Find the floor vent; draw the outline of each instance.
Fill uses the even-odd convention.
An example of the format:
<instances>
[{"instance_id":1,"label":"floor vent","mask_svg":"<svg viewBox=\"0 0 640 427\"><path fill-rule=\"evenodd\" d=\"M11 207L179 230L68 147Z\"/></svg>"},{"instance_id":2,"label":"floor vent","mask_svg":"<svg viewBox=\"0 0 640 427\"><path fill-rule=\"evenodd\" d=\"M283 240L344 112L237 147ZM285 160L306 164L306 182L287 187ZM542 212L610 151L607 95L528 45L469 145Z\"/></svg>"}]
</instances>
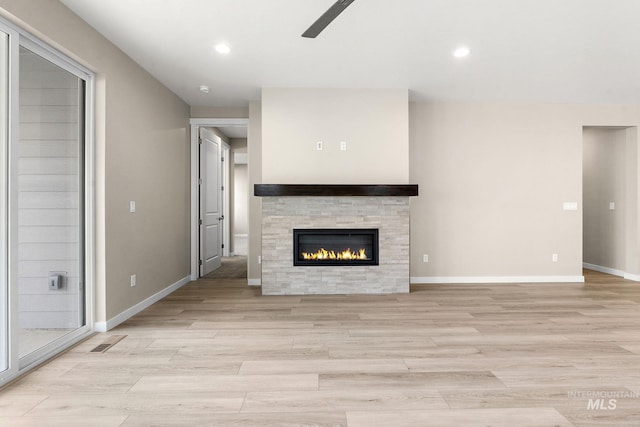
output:
<instances>
[{"instance_id":1,"label":"floor vent","mask_svg":"<svg viewBox=\"0 0 640 427\"><path fill-rule=\"evenodd\" d=\"M100 344L90 351L92 353L103 353L105 352L116 344L127 336L128 335L114 335L109 337L101 344Z\"/></svg>"}]
</instances>

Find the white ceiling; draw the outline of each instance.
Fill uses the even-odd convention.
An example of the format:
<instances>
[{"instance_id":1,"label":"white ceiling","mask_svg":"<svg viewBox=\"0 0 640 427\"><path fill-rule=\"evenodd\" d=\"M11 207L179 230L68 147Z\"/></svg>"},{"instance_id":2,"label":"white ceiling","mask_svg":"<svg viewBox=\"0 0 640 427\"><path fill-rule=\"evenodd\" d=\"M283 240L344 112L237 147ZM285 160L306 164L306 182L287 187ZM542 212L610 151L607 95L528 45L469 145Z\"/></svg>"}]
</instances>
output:
<instances>
[{"instance_id":1,"label":"white ceiling","mask_svg":"<svg viewBox=\"0 0 640 427\"><path fill-rule=\"evenodd\" d=\"M240 126L221 126L217 128L226 136L231 139L236 138L247 138L248 130L246 125Z\"/></svg>"},{"instance_id":2,"label":"white ceiling","mask_svg":"<svg viewBox=\"0 0 640 427\"><path fill-rule=\"evenodd\" d=\"M305 39L299 35L336 0L60 0L192 106L246 106L249 100L259 100L261 87L408 88L411 100L564 102L571 103L607 103L640 104L640 0L356 0L317 39ZM461 60L452 57L451 53L461 43L471 48L471 55ZM213 46L223 40L233 48L228 56L219 56ZM211 86L208 95L199 91L199 85Z\"/></svg>"}]
</instances>

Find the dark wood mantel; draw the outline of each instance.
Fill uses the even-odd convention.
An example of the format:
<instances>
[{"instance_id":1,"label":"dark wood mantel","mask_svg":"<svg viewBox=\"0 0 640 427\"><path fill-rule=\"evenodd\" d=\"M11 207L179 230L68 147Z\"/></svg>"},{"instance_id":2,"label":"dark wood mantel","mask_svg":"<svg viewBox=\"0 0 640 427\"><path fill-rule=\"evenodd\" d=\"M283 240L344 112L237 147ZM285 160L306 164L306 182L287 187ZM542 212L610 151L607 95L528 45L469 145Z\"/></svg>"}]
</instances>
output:
<instances>
[{"instance_id":1,"label":"dark wood mantel","mask_svg":"<svg viewBox=\"0 0 640 427\"><path fill-rule=\"evenodd\" d=\"M344 185L300 184L254 184L254 195L262 197L293 196L345 197L356 196L402 196L409 197L418 195L418 184L396 185Z\"/></svg>"}]
</instances>

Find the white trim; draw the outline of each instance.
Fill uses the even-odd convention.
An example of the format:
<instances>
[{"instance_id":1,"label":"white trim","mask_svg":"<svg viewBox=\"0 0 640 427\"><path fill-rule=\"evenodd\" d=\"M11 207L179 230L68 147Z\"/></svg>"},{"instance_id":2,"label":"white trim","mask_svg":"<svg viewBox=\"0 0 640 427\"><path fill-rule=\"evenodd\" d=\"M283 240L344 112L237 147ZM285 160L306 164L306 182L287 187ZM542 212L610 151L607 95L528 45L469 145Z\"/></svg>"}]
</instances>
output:
<instances>
[{"instance_id":1,"label":"white trim","mask_svg":"<svg viewBox=\"0 0 640 427\"><path fill-rule=\"evenodd\" d=\"M239 127L248 127L249 123L249 118L230 118L226 119L206 118L190 118L191 136L191 186L190 188L191 200L191 269L190 280L196 281L199 276L199 247L198 202L198 186L197 182L198 178L198 130L199 126L224 127L234 126Z\"/></svg>"},{"instance_id":2,"label":"white trim","mask_svg":"<svg viewBox=\"0 0 640 427\"><path fill-rule=\"evenodd\" d=\"M93 332L88 324L63 336L48 344L40 351L36 351L30 354L26 355L19 359L19 371L18 376L36 367L81 341L93 334Z\"/></svg>"},{"instance_id":3,"label":"white trim","mask_svg":"<svg viewBox=\"0 0 640 427\"><path fill-rule=\"evenodd\" d=\"M611 268L583 262L583 268L600 272L607 274L609 274L622 277L626 274L625 273L624 271Z\"/></svg>"},{"instance_id":4,"label":"white trim","mask_svg":"<svg viewBox=\"0 0 640 427\"><path fill-rule=\"evenodd\" d=\"M85 260L85 283L84 287L85 295L85 307L86 323L91 329L95 320L96 272L96 256L98 248L97 234L96 181L96 142L95 133L96 111L95 105L96 87L95 74L91 72L85 80L85 136L84 155L85 159L84 182L84 198L85 210L84 214Z\"/></svg>"},{"instance_id":5,"label":"white trim","mask_svg":"<svg viewBox=\"0 0 640 427\"><path fill-rule=\"evenodd\" d=\"M248 279L248 286L261 286L261 279Z\"/></svg>"},{"instance_id":6,"label":"white trim","mask_svg":"<svg viewBox=\"0 0 640 427\"><path fill-rule=\"evenodd\" d=\"M99 332L106 332L120 324L172 293L179 289L191 281L190 277L188 276L181 279L173 284L151 296L137 304L131 307L110 319L105 322L94 322L94 331Z\"/></svg>"},{"instance_id":7,"label":"white trim","mask_svg":"<svg viewBox=\"0 0 640 427\"><path fill-rule=\"evenodd\" d=\"M410 277L410 283L415 284L504 284L527 283L584 283L584 276L439 276L429 276L427 277Z\"/></svg>"},{"instance_id":8,"label":"white trim","mask_svg":"<svg viewBox=\"0 0 640 427\"><path fill-rule=\"evenodd\" d=\"M621 277L628 280L636 281L640 281L640 275L636 274L628 273L624 271L611 268L583 262L583 268L596 271Z\"/></svg>"},{"instance_id":9,"label":"white trim","mask_svg":"<svg viewBox=\"0 0 640 427\"><path fill-rule=\"evenodd\" d=\"M15 230L12 226L14 211L12 207L16 205L15 193L11 187L11 183L15 177L13 169L17 168L17 158L12 148L17 145L19 125L19 43L22 32L17 33L8 32L10 36L9 51L9 106L8 111L9 115L7 144L4 183L7 193L5 199L7 203L6 219L6 270L5 274L8 279L7 285L8 313L7 323L9 339L8 348L8 368L3 374L3 381L0 385L4 385L10 378L14 378L19 374L18 327L18 317L17 308L19 303L17 290L14 284L18 282L15 273L17 266L15 259L10 258L11 253L16 253L17 247L14 236Z\"/></svg>"},{"instance_id":10,"label":"white trim","mask_svg":"<svg viewBox=\"0 0 640 427\"><path fill-rule=\"evenodd\" d=\"M623 278L629 280L633 281L640 282L640 275L636 274L626 273L625 272Z\"/></svg>"},{"instance_id":11,"label":"white trim","mask_svg":"<svg viewBox=\"0 0 640 427\"><path fill-rule=\"evenodd\" d=\"M220 127L248 127L249 122L249 118L190 118L190 124L197 126Z\"/></svg>"},{"instance_id":12,"label":"white trim","mask_svg":"<svg viewBox=\"0 0 640 427\"><path fill-rule=\"evenodd\" d=\"M10 324L9 315L11 311L10 309L8 267L8 237L9 233L8 226L8 200L9 196L8 177L8 158L10 142L11 108L11 80L12 75L11 62L12 43L16 33L4 28L0 20L0 31L7 35L6 39L6 51L2 49L3 58L0 59L3 63L0 67L5 75L0 83L5 87L5 94L0 100L3 104L0 108L1 119L5 124L6 133L0 136L0 242L0 333L2 337L0 341L0 388L5 381L3 376L10 370L10 352L11 344L9 340L10 334L4 332L9 332Z\"/></svg>"},{"instance_id":13,"label":"white trim","mask_svg":"<svg viewBox=\"0 0 640 427\"><path fill-rule=\"evenodd\" d=\"M198 161L198 125L191 122L191 177L190 190L191 208L191 246L191 270L190 279L193 281L197 280L199 276L199 226L198 221L199 213L198 209L199 205L198 186L198 172L199 168Z\"/></svg>"},{"instance_id":14,"label":"white trim","mask_svg":"<svg viewBox=\"0 0 640 427\"><path fill-rule=\"evenodd\" d=\"M222 150L221 154L224 161L221 162L223 181L222 200L223 198L223 217L225 218L223 221L223 257L227 257L230 255L229 250L231 245L230 226L231 215L230 214L230 206L231 202L230 193L230 157L231 149L229 144L221 140Z\"/></svg>"}]
</instances>

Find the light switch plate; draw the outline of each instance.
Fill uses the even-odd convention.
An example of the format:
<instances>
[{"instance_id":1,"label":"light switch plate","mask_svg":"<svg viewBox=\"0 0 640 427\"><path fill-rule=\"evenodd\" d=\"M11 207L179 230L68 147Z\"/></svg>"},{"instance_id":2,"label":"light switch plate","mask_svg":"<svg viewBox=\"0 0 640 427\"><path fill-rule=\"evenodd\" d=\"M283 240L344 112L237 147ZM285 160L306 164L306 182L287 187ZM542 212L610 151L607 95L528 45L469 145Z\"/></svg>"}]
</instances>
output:
<instances>
[{"instance_id":1,"label":"light switch plate","mask_svg":"<svg viewBox=\"0 0 640 427\"><path fill-rule=\"evenodd\" d=\"M577 211L578 209L578 203L576 202L564 202L563 204L563 208L564 210L573 211Z\"/></svg>"}]
</instances>

